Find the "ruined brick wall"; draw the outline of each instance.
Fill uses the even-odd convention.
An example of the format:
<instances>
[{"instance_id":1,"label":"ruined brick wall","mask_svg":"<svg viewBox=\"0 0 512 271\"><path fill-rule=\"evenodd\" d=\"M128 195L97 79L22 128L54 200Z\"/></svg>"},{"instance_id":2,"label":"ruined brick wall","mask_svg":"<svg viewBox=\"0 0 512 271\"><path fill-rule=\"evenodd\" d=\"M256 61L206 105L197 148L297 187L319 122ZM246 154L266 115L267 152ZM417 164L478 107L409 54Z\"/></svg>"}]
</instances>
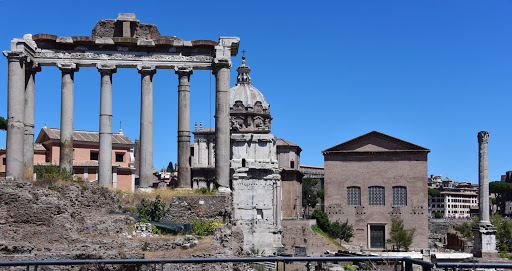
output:
<instances>
[{"instance_id":1,"label":"ruined brick wall","mask_svg":"<svg viewBox=\"0 0 512 271\"><path fill-rule=\"evenodd\" d=\"M198 195L196 196L174 196L167 211L162 219L171 221L185 223L195 219L199 219L216 220L221 222L231 217L231 196L227 195Z\"/></svg>"},{"instance_id":2,"label":"ruined brick wall","mask_svg":"<svg viewBox=\"0 0 512 271\"><path fill-rule=\"evenodd\" d=\"M295 253L295 246L306 246L306 252L308 256L321 256L324 252L328 250L334 252L338 249L332 245L323 238L312 231L311 226L312 225L316 224L315 220L284 220L280 223L283 229L282 238L282 242L285 247L285 252L293 254Z\"/></svg>"}]
</instances>

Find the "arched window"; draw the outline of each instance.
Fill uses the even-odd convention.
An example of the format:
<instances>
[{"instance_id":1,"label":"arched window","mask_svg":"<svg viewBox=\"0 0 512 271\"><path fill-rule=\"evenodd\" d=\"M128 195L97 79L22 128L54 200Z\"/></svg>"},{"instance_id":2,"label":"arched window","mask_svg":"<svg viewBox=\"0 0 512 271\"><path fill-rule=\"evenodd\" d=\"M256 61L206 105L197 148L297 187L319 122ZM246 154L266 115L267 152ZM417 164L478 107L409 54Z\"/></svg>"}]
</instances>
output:
<instances>
[{"instance_id":1,"label":"arched window","mask_svg":"<svg viewBox=\"0 0 512 271\"><path fill-rule=\"evenodd\" d=\"M385 204L385 188L381 186L370 186L369 189L369 205L372 206L384 206Z\"/></svg>"},{"instance_id":2,"label":"arched window","mask_svg":"<svg viewBox=\"0 0 512 271\"><path fill-rule=\"evenodd\" d=\"M361 204L361 194L360 187L354 186L349 186L351 187L347 187L347 204L350 206L360 206Z\"/></svg>"},{"instance_id":3,"label":"arched window","mask_svg":"<svg viewBox=\"0 0 512 271\"><path fill-rule=\"evenodd\" d=\"M393 206L407 206L407 188L404 186L394 186L392 187L393 197L393 203L392 201Z\"/></svg>"}]
</instances>

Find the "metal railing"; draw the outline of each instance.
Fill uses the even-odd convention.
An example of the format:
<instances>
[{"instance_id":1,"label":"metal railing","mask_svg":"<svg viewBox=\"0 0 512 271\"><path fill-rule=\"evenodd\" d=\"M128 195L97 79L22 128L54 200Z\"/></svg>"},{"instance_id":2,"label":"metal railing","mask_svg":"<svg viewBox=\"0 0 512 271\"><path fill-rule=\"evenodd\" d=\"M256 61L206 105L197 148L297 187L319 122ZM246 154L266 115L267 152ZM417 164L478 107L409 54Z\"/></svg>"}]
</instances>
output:
<instances>
[{"instance_id":1,"label":"metal railing","mask_svg":"<svg viewBox=\"0 0 512 271\"><path fill-rule=\"evenodd\" d=\"M456 262L444 262L440 263L436 263L436 267L439 268L443 268L447 271L450 269L454 271L458 270L456 269L461 269L474 270L478 268L485 269L491 269L495 268L502 269L512 269L512 262L510 263L493 263L463 262L460 263Z\"/></svg>"},{"instance_id":2,"label":"metal railing","mask_svg":"<svg viewBox=\"0 0 512 271\"><path fill-rule=\"evenodd\" d=\"M38 266L48 266L50 265L57 266L104 265L129 265L166 264L189 263L193 264L216 263L246 263L269 262L283 263L283 269L286 270L286 264L293 262L356 262L368 261L373 262L379 261L382 262L393 262L396 270L399 262L403 263L406 271L413 271L413 264L420 265L424 271L430 271L434 264L430 262L409 258L411 257L389 257L367 256L344 256L340 257L251 257L229 258L172 258L150 259L101 259L79 260L59 260L13 261L0 261L0 266L25 266L26 270L30 270L30 266L35 268L32 270L38 270Z\"/></svg>"}]
</instances>

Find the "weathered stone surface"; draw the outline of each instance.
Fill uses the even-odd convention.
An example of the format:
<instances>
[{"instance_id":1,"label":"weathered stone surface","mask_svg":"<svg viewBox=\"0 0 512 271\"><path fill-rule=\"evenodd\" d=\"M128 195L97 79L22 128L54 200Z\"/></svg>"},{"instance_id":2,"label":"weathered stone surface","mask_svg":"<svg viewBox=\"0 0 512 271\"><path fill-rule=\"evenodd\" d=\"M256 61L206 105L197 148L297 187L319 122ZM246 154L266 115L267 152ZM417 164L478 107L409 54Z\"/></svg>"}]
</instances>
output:
<instances>
[{"instance_id":1,"label":"weathered stone surface","mask_svg":"<svg viewBox=\"0 0 512 271\"><path fill-rule=\"evenodd\" d=\"M217 195L215 196L177 196L173 197L170 206L162 219L177 222L186 223L195 219L202 219L222 221L231 218L231 197L228 195Z\"/></svg>"}]
</instances>

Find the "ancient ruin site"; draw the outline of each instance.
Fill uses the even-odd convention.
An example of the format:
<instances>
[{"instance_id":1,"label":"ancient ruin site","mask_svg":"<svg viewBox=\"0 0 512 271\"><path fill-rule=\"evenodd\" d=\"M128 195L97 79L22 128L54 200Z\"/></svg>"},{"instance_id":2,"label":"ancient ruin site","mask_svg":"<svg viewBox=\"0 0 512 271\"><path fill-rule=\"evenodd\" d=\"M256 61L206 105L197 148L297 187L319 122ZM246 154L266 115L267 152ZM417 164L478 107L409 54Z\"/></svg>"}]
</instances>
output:
<instances>
[{"instance_id":1,"label":"ancient ruin site","mask_svg":"<svg viewBox=\"0 0 512 271\"><path fill-rule=\"evenodd\" d=\"M286 270L498 270L512 269L512 171L510 167L510 129L500 118L507 114L511 93L509 47L512 40L506 33L512 4L498 1L485 5L473 2L435 3L421 0L413 3L343 1L330 3L302 3L182 2L143 3L127 2L75 3L75 11L59 2L53 10L41 3L28 4L24 16L6 13L0 34L5 62L0 71L0 141L0 175L0 270L237 270L241 271ZM1 10L14 10L14 2L0 1Z\"/></svg>"}]
</instances>

